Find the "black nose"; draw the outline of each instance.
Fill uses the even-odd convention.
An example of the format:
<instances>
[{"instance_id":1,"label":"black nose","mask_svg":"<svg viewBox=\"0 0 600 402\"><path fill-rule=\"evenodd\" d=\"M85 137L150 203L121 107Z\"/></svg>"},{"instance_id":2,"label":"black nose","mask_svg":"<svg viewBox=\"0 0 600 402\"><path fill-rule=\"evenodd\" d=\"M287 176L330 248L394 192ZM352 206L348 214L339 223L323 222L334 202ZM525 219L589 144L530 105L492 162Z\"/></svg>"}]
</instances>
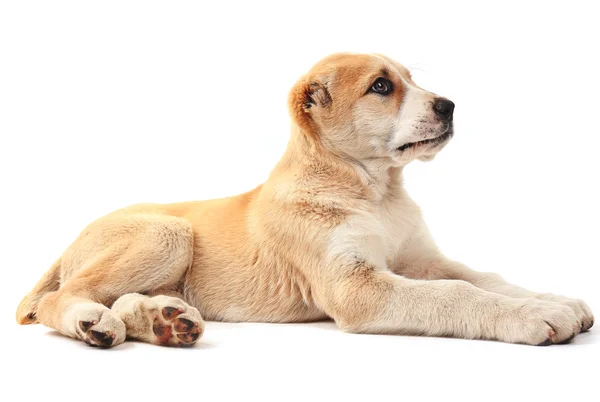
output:
<instances>
[{"instance_id":1,"label":"black nose","mask_svg":"<svg viewBox=\"0 0 600 402\"><path fill-rule=\"evenodd\" d=\"M433 108L435 112L442 120L451 121L453 116L453 111L455 106L453 102L447 99L439 98L434 101Z\"/></svg>"}]
</instances>

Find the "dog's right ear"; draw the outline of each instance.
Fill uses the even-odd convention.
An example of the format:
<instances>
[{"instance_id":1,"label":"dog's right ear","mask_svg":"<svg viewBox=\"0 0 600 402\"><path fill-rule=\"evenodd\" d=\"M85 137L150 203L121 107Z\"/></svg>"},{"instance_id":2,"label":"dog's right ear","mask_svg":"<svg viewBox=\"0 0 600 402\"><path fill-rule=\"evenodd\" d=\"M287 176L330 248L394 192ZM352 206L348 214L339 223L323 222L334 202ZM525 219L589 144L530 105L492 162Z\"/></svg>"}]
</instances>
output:
<instances>
[{"instance_id":1,"label":"dog's right ear","mask_svg":"<svg viewBox=\"0 0 600 402\"><path fill-rule=\"evenodd\" d=\"M315 137L319 134L319 130L315 120L319 114L330 110L333 100L323 80L312 77L305 76L298 81L291 90L288 101L290 113L295 123L304 131L308 134Z\"/></svg>"}]
</instances>

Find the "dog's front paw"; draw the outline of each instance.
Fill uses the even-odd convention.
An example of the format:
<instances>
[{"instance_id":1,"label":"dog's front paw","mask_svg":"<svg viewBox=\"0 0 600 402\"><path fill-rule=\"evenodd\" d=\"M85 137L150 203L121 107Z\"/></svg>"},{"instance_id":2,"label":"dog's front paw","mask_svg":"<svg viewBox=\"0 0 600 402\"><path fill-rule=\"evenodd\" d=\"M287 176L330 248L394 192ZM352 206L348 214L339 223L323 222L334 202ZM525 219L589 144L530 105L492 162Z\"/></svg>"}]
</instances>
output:
<instances>
[{"instance_id":1,"label":"dog's front paw","mask_svg":"<svg viewBox=\"0 0 600 402\"><path fill-rule=\"evenodd\" d=\"M568 342L581 331L581 323L579 319L571 308L559 303L532 298L512 301L506 314L503 314L497 322L496 330L498 339L507 342L544 346L552 344Z\"/></svg>"},{"instance_id":2,"label":"dog's front paw","mask_svg":"<svg viewBox=\"0 0 600 402\"><path fill-rule=\"evenodd\" d=\"M587 331L593 326L594 322L594 318L590 308L586 303L581 300L577 299L573 299L562 296L547 293L536 295L536 298L561 304L568 307L572 309L581 322L581 332Z\"/></svg>"}]
</instances>

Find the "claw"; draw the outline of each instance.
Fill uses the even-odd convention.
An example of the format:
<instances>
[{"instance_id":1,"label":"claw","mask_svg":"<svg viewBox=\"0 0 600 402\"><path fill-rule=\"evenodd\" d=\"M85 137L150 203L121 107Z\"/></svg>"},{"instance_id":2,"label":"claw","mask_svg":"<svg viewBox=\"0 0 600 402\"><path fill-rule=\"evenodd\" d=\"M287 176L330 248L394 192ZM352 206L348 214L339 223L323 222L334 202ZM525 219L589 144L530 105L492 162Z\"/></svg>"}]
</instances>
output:
<instances>
[{"instance_id":1,"label":"claw","mask_svg":"<svg viewBox=\"0 0 600 402\"><path fill-rule=\"evenodd\" d=\"M552 344L552 342L550 338L547 339L543 342L538 344L537 346L548 346Z\"/></svg>"}]
</instances>

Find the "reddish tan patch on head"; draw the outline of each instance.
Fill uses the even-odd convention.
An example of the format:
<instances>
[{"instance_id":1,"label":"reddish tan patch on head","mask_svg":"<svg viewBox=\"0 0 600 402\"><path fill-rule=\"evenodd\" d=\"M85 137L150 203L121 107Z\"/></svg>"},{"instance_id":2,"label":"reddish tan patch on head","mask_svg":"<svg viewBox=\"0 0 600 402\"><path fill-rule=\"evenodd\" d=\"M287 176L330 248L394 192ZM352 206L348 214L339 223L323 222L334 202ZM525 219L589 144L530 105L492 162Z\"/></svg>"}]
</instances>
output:
<instances>
[{"instance_id":1,"label":"reddish tan patch on head","mask_svg":"<svg viewBox=\"0 0 600 402\"><path fill-rule=\"evenodd\" d=\"M401 104L405 90L404 80L410 79L410 75L405 68L387 58L376 55L342 53L329 56L320 61L304 76L298 81L292 89L288 100L290 112L295 123L311 138L318 139L320 132L329 127L346 122L351 119L355 102L365 96L376 79L380 77L386 78L393 84L394 90L390 97L392 101L385 103L383 113L396 113ZM382 107L379 103L375 107Z\"/></svg>"}]
</instances>

